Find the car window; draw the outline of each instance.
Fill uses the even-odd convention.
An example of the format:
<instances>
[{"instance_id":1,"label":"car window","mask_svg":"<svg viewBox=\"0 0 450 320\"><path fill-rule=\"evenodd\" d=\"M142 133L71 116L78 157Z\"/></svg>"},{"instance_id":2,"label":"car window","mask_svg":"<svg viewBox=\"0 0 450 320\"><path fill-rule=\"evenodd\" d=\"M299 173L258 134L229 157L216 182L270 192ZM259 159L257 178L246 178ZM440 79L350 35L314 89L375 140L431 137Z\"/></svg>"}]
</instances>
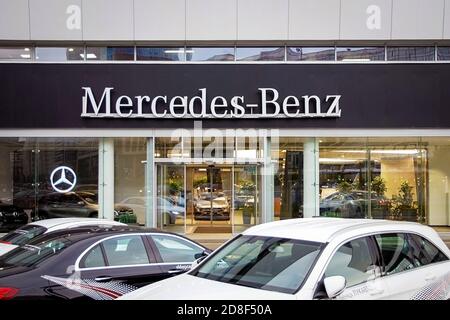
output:
<instances>
[{"instance_id":1,"label":"car window","mask_svg":"<svg viewBox=\"0 0 450 320\"><path fill-rule=\"evenodd\" d=\"M254 236L240 236L221 249L202 264L200 268L190 274L199 277L231 284L272 291L287 293L294 293L300 288L313 264L321 249L321 244L317 243L290 239Z\"/></svg>"},{"instance_id":2,"label":"car window","mask_svg":"<svg viewBox=\"0 0 450 320\"><path fill-rule=\"evenodd\" d=\"M187 262L192 262L196 260L195 255L204 251L203 248L199 247L188 241L179 237L162 235L151 235L152 238L160 254L162 261L166 263Z\"/></svg>"},{"instance_id":3,"label":"car window","mask_svg":"<svg viewBox=\"0 0 450 320\"><path fill-rule=\"evenodd\" d=\"M420 255L423 259L421 261L423 265L449 260L438 248L429 241L422 237L418 235L411 234L410 236L414 243L413 247L414 247L416 251L420 251Z\"/></svg>"},{"instance_id":4,"label":"car window","mask_svg":"<svg viewBox=\"0 0 450 320\"><path fill-rule=\"evenodd\" d=\"M2 241L16 245L22 245L27 243L31 240L47 231L47 228L41 226L29 224L7 234L0 239Z\"/></svg>"},{"instance_id":5,"label":"car window","mask_svg":"<svg viewBox=\"0 0 450 320\"><path fill-rule=\"evenodd\" d=\"M393 234L380 234L375 236L378 245L384 262L384 273L388 275L412 269L419 266L423 265L423 262L420 256L420 252L414 251L413 249L407 240L406 234L395 233Z\"/></svg>"},{"instance_id":6,"label":"car window","mask_svg":"<svg viewBox=\"0 0 450 320\"><path fill-rule=\"evenodd\" d=\"M96 245L86 254L82 260L80 267L85 268L102 267L106 265L105 263L100 245Z\"/></svg>"},{"instance_id":7,"label":"car window","mask_svg":"<svg viewBox=\"0 0 450 320\"><path fill-rule=\"evenodd\" d=\"M131 235L129 236L125 236L117 237L103 241L102 244L104 248L107 260L109 266L133 265L142 264L148 264L149 260L146 249L141 236L137 235Z\"/></svg>"},{"instance_id":8,"label":"car window","mask_svg":"<svg viewBox=\"0 0 450 320\"><path fill-rule=\"evenodd\" d=\"M343 276L346 280L347 287L349 287L374 279L379 273L380 268L376 264L370 251L369 239L366 237L350 241L341 246L333 256L325 271L325 277L334 276Z\"/></svg>"}]
</instances>

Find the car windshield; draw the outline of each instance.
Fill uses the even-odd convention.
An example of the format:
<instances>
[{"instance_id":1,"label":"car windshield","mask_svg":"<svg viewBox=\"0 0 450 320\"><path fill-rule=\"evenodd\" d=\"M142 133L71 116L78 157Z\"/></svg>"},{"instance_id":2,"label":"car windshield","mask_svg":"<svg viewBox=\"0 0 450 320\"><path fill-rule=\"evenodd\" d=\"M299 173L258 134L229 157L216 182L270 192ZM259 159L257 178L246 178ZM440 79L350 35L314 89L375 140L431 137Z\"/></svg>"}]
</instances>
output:
<instances>
[{"instance_id":1,"label":"car windshield","mask_svg":"<svg viewBox=\"0 0 450 320\"><path fill-rule=\"evenodd\" d=\"M57 238L53 238L46 241L39 242L38 244L26 244L11 251L0 258L0 266L26 266L28 267L33 266L57 254L69 246L72 242L66 237L59 237Z\"/></svg>"},{"instance_id":2,"label":"car windshield","mask_svg":"<svg viewBox=\"0 0 450 320\"><path fill-rule=\"evenodd\" d=\"M191 275L212 280L243 286L292 294L299 290L322 249L323 244L314 242L280 238L266 237L245 235L237 238L213 255L198 268L193 270Z\"/></svg>"},{"instance_id":3,"label":"car windshield","mask_svg":"<svg viewBox=\"0 0 450 320\"><path fill-rule=\"evenodd\" d=\"M91 204L97 204L98 199L97 195L93 193L81 192L77 194L84 199L87 202Z\"/></svg>"},{"instance_id":4,"label":"car windshield","mask_svg":"<svg viewBox=\"0 0 450 320\"><path fill-rule=\"evenodd\" d=\"M22 227L11 232L0 238L0 241L16 245L22 245L28 243L29 241L42 234L47 230L46 228L41 226L29 224Z\"/></svg>"}]
</instances>

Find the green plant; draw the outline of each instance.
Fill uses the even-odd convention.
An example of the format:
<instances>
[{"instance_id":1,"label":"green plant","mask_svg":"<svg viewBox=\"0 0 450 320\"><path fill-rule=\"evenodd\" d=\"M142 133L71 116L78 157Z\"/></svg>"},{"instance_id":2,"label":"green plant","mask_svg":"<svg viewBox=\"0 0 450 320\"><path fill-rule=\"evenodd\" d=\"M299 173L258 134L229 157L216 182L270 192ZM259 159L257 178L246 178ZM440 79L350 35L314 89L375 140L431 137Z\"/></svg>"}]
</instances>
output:
<instances>
[{"instance_id":1,"label":"green plant","mask_svg":"<svg viewBox=\"0 0 450 320\"><path fill-rule=\"evenodd\" d=\"M409 185L407 180L402 181L397 195L393 197L393 215L397 217L401 217L405 219L409 219L415 221L417 218L417 209L414 204L413 199L414 194L412 191L413 187Z\"/></svg>"},{"instance_id":2,"label":"green plant","mask_svg":"<svg viewBox=\"0 0 450 320\"><path fill-rule=\"evenodd\" d=\"M183 187L183 182L179 179L169 178L168 180L169 190L174 193L177 193L182 191Z\"/></svg>"},{"instance_id":3,"label":"green plant","mask_svg":"<svg viewBox=\"0 0 450 320\"><path fill-rule=\"evenodd\" d=\"M337 187L338 191L345 193L347 193L354 189L353 185L347 181L343 180L342 181L338 183Z\"/></svg>"},{"instance_id":4,"label":"green plant","mask_svg":"<svg viewBox=\"0 0 450 320\"><path fill-rule=\"evenodd\" d=\"M203 177L195 179L193 182L193 187L196 188L207 183L208 183L208 179L207 176L203 176Z\"/></svg>"},{"instance_id":5,"label":"green plant","mask_svg":"<svg viewBox=\"0 0 450 320\"><path fill-rule=\"evenodd\" d=\"M240 180L239 185L241 191L243 192L250 193L254 191L256 186L254 182L250 180Z\"/></svg>"},{"instance_id":6,"label":"green plant","mask_svg":"<svg viewBox=\"0 0 450 320\"><path fill-rule=\"evenodd\" d=\"M380 176L377 176L372 180L371 185L371 190L376 193L378 197L384 196L384 195L387 190L386 183L384 179Z\"/></svg>"}]
</instances>

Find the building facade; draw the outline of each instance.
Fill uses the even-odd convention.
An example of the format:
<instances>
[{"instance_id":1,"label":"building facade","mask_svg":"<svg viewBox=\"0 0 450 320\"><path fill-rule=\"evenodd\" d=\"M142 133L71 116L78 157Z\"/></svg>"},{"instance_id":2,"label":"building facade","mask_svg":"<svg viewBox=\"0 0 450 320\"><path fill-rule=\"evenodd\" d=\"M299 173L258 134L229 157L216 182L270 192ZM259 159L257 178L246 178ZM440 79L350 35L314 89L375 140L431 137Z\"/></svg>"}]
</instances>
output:
<instances>
[{"instance_id":1,"label":"building facade","mask_svg":"<svg viewBox=\"0 0 450 320\"><path fill-rule=\"evenodd\" d=\"M320 216L406 220L437 226L450 226L448 178L450 174L450 3L446 0L231 0L0 0L0 74L3 80L0 89L0 201L20 206L33 218L73 216L101 216L182 233L237 233L252 225L279 219Z\"/></svg>"}]
</instances>

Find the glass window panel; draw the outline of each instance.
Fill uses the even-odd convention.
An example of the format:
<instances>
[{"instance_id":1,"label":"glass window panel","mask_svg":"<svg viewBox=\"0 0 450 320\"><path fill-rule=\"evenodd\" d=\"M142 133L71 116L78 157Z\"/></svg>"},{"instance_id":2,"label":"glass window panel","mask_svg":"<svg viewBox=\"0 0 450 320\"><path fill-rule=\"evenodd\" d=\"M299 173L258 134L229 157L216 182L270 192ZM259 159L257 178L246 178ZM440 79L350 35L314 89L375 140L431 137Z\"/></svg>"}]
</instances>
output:
<instances>
[{"instance_id":1,"label":"glass window panel","mask_svg":"<svg viewBox=\"0 0 450 320\"><path fill-rule=\"evenodd\" d=\"M186 49L186 60L189 61L234 61L234 47L193 47Z\"/></svg>"},{"instance_id":2,"label":"glass window panel","mask_svg":"<svg viewBox=\"0 0 450 320\"><path fill-rule=\"evenodd\" d=\"M287 47L287 60L290 61L335 61L335 47Z\"/></svg>"},{"instance_id":3,"label":"glass window panel","mask_svg":"<svg viewBox=\"0 0 450 320\"><path fill-rule=\"evenodd\" d=\"M370 246L368 242L368 238L360 238L348 242L339 248L337 252L333 256L325 271L325 277L336 276L343 276L346 280L346 286L349 287L363 283L376 278L378 273L375 270L381 271L380 266L376 266L375 261L373 261L370 250Z\"/></svg>"},{"instance_id":4,"label":"glass window panel","mask_svg":"<svg viewBox=\"0 0 450 320\"><path fill-rule=\"evenodd\" d=\"M336 50L337 60L340 61L381 61L385 60L385 47L337 47Z\"/></svg>"},{"instance_id":5,"label":"glass window panel","mask_svg":"<svg viewBox=\"0 0 450 320\"><path fill-rule=\"evenodd\" d=\"M86 60L98 60L119 61L130 61L134 60L134 47L87 47L87 53Z\"/></svg>"},{"instance_id":6,"label":"glass window panel","mask_svg":"<svg viewBox=\"0 0 450 320\"><path fill-rule=\"evenodd\" d=\"M156 246L164 263L191 262L196 260L195 256L202 253L203 249L181 238L171 236L157 235L152 235L152 239L153 239Z\"/></svg>"},{"instance_id":7,"label":"glass window panel","mask_svg":"<svg viewBox=\"0 0 450 320\"><path fill-rule=\"evenodd\" d=\"M376 240L381 252L385 266L384 267L384 271L387 275L401 272L412 269L421 265L419 261L414 257L412 249L407 239L405 234L380 234L375 236Z\"/></svg>"},{"instance_id":8,"label":"glass window panel","mask_svg":"<svg viewBox=\"0 0 450 320\"><path fill-rule=\"evenodd\" d=\"M102 242L105 252L109 267L110 266L134 265L143 264L148 264L149 262L148 255L141 237L137 235L132 236L126 236L113 238Z\"/></svg>"},{"instance_id":9,"label":"glass window panel","mask_svg":"<svg viewBox=\"0 0 450 320\"><path fill-rule=\"evenodd\" d=\"M155 140L155 158L176 158L189 157L189 151L185 151L188 153L183 156L183 150L182 139L179 137L156 137Z\"/></svg>"},{"instance_id":10,"label":"glass window panel","mask_svg":"<svg viewBox=\"0 0 450 320\"><path fill-rule=\"evenodd\" d=\"M284 61L285 55L285 47L264 47L266 48L260 47L259 48L253 47L237 47L236 50L237 61Z\"/></svg>"},{"instance_id":11,"label":"glass window panel","mask_svg":"<svg viewBox=\"0 0 450 320\"><path fill-rule=\"evenodd\" d=\"M450 60L450 47L438 47L437 50L437 59L441 61L446 61Z\"/></svg>"},{"instance_id":12,"label":"glass window panel","mask_svg":"<svg viewBox=\"0 0 450 320\"><path fill-rule=\"evenodd\" d=\"M32 56L31 48L29 47L0 47L0 60L31 60Z\"/></svg>"},{"instance_id":13,"label":"glass window panel","mask_svg":"<svg viewBox=\"0 0 450 320\"><path fill-rule=\"evenodd\" d=\"M116 219L125 223L137 223L144 226L146 219L146 187L145 182L147 158L147 149L146 138L132 137L128 138L116 138L114 141L114 172L115 184L114 188L116 208L117 215Z\"/></svg>"},{"instance_id":14,"label":"glass window panel","mask_svg":"<svg viewBox=\"0 0 450 320\"><path fill-rule=\"evenodd\" d=\"M80 61L84 60L84 47L36 47L35 52L36 60L41 61Z\"/></svg>"},{"instance_id":15,"label":"glass window panel","mask_svg":"<svg viewBox=\"0 0 450 320\"><path fill-rule=\"evenodd\" d=\"M105 263L100 245L97 245L87 253L84 257L82 261L81 266L83 268L88 268L101 267L105 266Z\"/></svg>"},{"instance_id":16,"label":"glass window panel","mask_svg":"<svg viewBox=\"0 0 450 320\"><path fill-rule=\"evenodd\" d=\"M288 137L279 138L278 146L272 145L272 158L277 162L274 180L274 211L275 219L286 219L303 217L303 147L304 139Z\"/></svg>"},{"instance_id":17,"label":"glass window panel","mask_svg":"<svg viewBox=\"0 0 450 320\"><path fill-rule=\"evenodd\" d=\"M390 61L435 61L435 47L387 47L387 60Z\"/></svg>"},{"instance_id":18,"label":"glass window panel","mask_svg":"<svg viewBox=\"0 0 450 320\"><path fill-rule=\"evenodd\" d=\"M137 54L137 60L146 61L144 60L157 61L185 61L185 49L181 47L137 47L136 56Z\"/></svg>"}]
</instances>

